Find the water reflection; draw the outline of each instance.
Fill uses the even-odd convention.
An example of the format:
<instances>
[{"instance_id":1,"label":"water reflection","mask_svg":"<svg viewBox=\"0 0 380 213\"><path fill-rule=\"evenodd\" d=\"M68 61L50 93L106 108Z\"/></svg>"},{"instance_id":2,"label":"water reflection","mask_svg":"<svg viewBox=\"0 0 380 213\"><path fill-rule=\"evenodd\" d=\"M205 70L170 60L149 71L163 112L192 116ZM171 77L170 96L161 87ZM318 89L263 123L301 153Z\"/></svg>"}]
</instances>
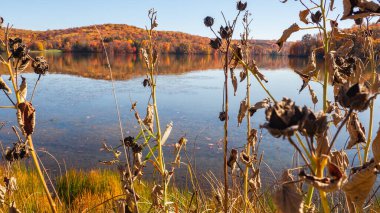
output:
<instances>
[{"instance_id":1,"label":"water reflection","mask_svg":"<svg viewBox=\"0 0 380 213\"><path fill-rule=\"evenodd\" d=\"M45 54L51 66L51 72L42 78L33 102L37 110L37 124L35 134L36 147L41 147L49 151L60 161L64 159L68 167L88 168L99 167L98 160L107 160L108 156L98 150L104 140L111 145L116 146L120 140L111 86L103 54L82 55L66 54ZM175 124L172 133L164 150L168 155L167 162L172 161L173 145L184 134L189 139L188 150L196 164L197 171L202 172L210 170L218 172L221 167L222 157L221 140L223 136L223 124L217 119L222 103L222 83L224 78L219 58L211 56L198 56L178 57L161 55L159 72L158 85L158 103L163 126L171 121ZM139 112L145 112L144 106L149 100L148 89L141 85L145 72L143 63L136 55L111 56L117 91L126 135L136 135L139 129L133 115L130 111L131 101L137 101ZM313 106L308 91L298 92L302 81L292 69L301 70L308 62L304 59L290 59L286 57L256 57L256 59L260 68L269 80L266 85L276 99L288 96L295 100L298 105ZM287 142L270 136L264 131L260 151L265 152L264 159L274 170L281 171L281 168L291 166L292 149ZM239 85L236 96L230 95L230 147L241 147L245 140L245 123L238 129L236 120L240 101L244 98L245 86ZM7 126L0 131L0 139L6 147L16 140L10 125L16 125L14 110L0 110L0 121L8 121ZM267 97L256 81L252 83L252 102L259 101ZM258 128L264 121L264 112L258 112L253 117L253 127ZM25 73L30 91L38 76L32 73ZM312 82L311 85L319 96L323 93L320 84ZM347 138L347 134L341 134L337 146L342 147ZM366 127L369 112L359 114L361 120ZM0 98L0 105L7 104L6 98ZM333 90L329 88L329 100L333 99ZM380 104L377 100L375 111L380 110ZM315 110L321 110L321 104L316 104ZM379 121L379 117L375 115L375 125ZM54 167L52 161L46 162ZM185 178L185 174L176 178Z\"/></svg>"}]
</instances>

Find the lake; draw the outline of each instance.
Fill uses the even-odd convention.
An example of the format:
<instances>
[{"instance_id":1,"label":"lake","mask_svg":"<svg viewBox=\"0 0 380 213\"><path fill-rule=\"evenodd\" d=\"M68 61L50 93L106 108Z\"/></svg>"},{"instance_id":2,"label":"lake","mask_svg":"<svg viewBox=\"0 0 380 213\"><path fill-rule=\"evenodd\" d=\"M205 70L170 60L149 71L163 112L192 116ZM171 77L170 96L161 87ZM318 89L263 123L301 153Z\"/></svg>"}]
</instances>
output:
<instances>
[{"instance_id":1,"label":"lake","mask_svg":"<svg viewBox=\"0 0 380 213\"><path fill-rule=\"evenodd\" d=\"M34 138L35 146L39 149L47 150L60 162L62 167L87 169L101 167L98 161L110 159L111 155L98 151L104 142L113 146L120 144L120 134L111 85L105 59L103 54L44 53L50 65L50 72L41 78L33 103L36 109L37 123ZM172 120L174 125L172 133L164 149L168 157L165 162L172 161L173 146L182 135L188 139L187 150L195 160L198 172L214 171L218 173L222 171L223 153L222 147L223 129L223 122L219 121L218 116L222 106L222 92L224 77L220 60L213 56L162 56L160 60L157 80L158 104L162 128ZM130 110L132 102L137 101L137 110L145 117L145 108L149 98L149 88L144 88L142 84L145 74L144 65L139 58L133 55L110 56L115 80L116 91L119 102L125 135L135 136L138 132L139 128L133 114ZM306 105L313 106L307 89L298 94L302 81L292 70L300 69L308 63L306 59L289 59L285 57L256 57L260 69L269 81L266 85L277 100L285 96L290 97L300 106ZM287 140L273 138L264 130L259 152L264 154L264 161L274 170L278 172L283 168L292 166L293 149ZM246 82L239 84L236 96L230 95L230 148L242 147L245 142L245 122L237 128L237 117L240 101L244 98ZM0 132L0 139L4 146L9 146L17 140L10 126L16 125L15 112L9 109L0 109L0 121L7 121L6 125ZM264 91L253 78L251 94L251 103L257 102L267 97ZM253 127L257 128L265 122L264 110L257 112L252 118ZM31 92L38 75L28 72L21 75L27 78L29 92ZM57 167L47 154L39 152L45 163L54 171ZM322 88L320 84L313 82L310 84L322 100ZM348 136L344 131L335 147L342 148ZM367 129L369 112L359 114L363 124ZM380 117L375 113L374 126L374 134L377 130ZM0 105L10 105L5 96L0 99ZM378 99L375 106L375 112L380 110L380 103ZM329 88L329 99L333 101L332 88ZM321 109L321 102L315 106L316 111ZM3 67L0 73L5 73ZM185 178L181 174L179 178Z\"/></svg>"}]
</instances>

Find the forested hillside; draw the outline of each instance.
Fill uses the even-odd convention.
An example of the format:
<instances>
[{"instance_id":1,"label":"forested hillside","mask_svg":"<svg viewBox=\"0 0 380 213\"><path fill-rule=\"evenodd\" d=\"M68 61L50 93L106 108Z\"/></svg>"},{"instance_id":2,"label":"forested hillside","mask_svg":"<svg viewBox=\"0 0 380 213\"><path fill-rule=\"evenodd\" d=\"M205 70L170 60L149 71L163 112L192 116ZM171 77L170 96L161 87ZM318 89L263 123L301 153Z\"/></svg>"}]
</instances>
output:
<instances>
[{"instance_id":1,"label":"forested hillside","mask_svg":"<svg viewBox=\"0 0 380 213\"><path fill-rule=\"evenodd\" d=\"M56 49L68 52L102 52L99 36L94 26L81 27L57 30L38 31L15 29L13 34L22 38L32 50L39 50ZM121 24L106 24L96 26L101 32L108 49L112 53L137 53L141 47L148 42L145 30L137 27ZM162 53L179 54L214 54L214 50L209 47L209 38L179 32L167 31L157 31L157 39L156 43L159 47L158 48ZM265 54L277 54L277 47L274 40L259 40L251 42L256 43L254 54L262 55ZM286 54L286 46L281 54Z\"/></svg>"}]
</instances>

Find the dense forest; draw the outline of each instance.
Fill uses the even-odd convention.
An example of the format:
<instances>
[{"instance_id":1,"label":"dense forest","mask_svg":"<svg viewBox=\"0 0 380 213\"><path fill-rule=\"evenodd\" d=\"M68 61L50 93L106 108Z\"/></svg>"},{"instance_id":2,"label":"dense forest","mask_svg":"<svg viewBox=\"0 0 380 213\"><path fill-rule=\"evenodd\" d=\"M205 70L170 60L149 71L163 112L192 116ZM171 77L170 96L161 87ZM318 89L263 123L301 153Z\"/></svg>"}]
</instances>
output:
<instances>
[{"instance_id":1,"label":"dense forest","mask_svg":"<svg viewBox=\"0 0 380 213\"><path fill-rule=\"evenodd\" d=\"M51 49L61 50L65 52L102 52L99 36L94 26L81 27L57 30L38 31L15 29L13 31L13 35L18 36L23 39L26 44L33 50L41 51ZM121 24L106 24L97 26L102 35L110 53L138 53L141 47L144 47L148 41L145 30L137 27ZM209 45L209 38L179 32L167 31L157 31L156 42L157 47L162 53L175 54L212 54L216 53ZM271 54L277 54L277 47L274 40L256 40L252 41L255 45L255 49L253 53L258 55ZM286 50L291 46L288 44L280 54L286 54Z\"/></svg>"},{"instance_id":2,"label":"dense forest","mask_svg":"<svg viewBox=\"0 0 380 213\"><path fill-rule=\"evenodd\" d=\"M315 35L307 34L302 37L300 41L293 42L290 46L288 54L289 56L300 57L305 57L309 56L313 49L322 46L322 40L321 35L317 34ZM341 31L353 35L359 35L355 37L354 38L354 46L352 52L359 56L363 56L363 48L364 40L363 42L364 37L360 35L364 33L367 27L361 26L355 26L351 28L343 30ZM370 31L373 34L375 50L376 52L380 51L380 24L375 24L370 26L369 25ZM338 47L342 45L347 39L338 38L332 41L332 45ZM323 55L323 50L321 49L317 51L317 55L320 59Z\"/></svg>"}]
</instances>

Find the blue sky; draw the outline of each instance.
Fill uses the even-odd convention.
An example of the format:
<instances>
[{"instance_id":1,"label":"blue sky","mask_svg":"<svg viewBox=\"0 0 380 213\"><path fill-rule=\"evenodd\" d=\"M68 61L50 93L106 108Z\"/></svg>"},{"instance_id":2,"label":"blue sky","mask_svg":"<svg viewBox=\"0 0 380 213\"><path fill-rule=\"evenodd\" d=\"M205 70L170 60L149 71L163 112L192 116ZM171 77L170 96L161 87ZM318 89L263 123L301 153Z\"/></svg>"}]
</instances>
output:
<instances>
[{"instance_id":1,"label":"blue sky","mask_svg":"<svg viewBox=\"0 0 380 213\"><path fill-rule=\"evenodd\" d=\"M223 23L223 20L220 12L223 11L228 19L232 19L237 10L235 8L236 0L105 0L67 0L63 1L45 0L35 0L31 1L23 0L17 0L17 9L15 9L13 1L3 1L0 16L4 17L6 22L12 23L15 28L20 28L37 30L58 29L98 24L110 23L125 24L133 25L139 27L144 27L147 22L147 11L153 7L158 11L158 16L159 30L179 31L204 36L212 37L213 35L203 24L202 20L205 16L209 15L216 18L216 27ZM289 0L285 5L278 0L248 0L248 9L252 14L253 21L252 28L252 37L255 39L278 39L281 35L283 30L290 26L294 22L300 23L298 16L299 11L304 9L299 1ZM335 19L338 14L342 12L342 0L336 0L336 10L331 14L331 18ZM354 22L349 20L340 22L340 27L350 27ZM298 32L289 39L291 40L300 39L305 32ZM241 23L238 26L238 31L241 31Z\"/></svg>"}]
</instances>

